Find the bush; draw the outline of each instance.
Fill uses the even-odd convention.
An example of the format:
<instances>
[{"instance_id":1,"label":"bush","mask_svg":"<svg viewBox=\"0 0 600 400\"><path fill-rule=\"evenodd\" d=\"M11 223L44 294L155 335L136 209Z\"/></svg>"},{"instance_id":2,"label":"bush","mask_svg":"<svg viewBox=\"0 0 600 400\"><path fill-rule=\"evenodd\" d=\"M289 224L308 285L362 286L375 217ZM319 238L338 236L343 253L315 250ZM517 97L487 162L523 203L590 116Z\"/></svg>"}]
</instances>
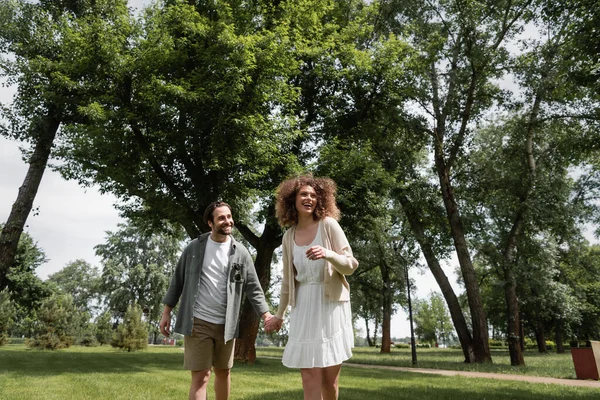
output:
<instances>
[{"instance_id":1,"label":"bush","mask_svg":"<svg viewBox=\"0 0 600 400\"><path fill-rule=\"evenodd\" d=\"M525 337L524 342L525 349L537 349L537 343L532 339L528 337Z\"/></svg>"},{"instance_id":2,"label":"bush","mask_svg":"<svg viewBox=\"0 0 600 400\"><path fill-rule=\"evenodd\" d=\"M411 348L410 344L401 342L397 343L395 343L394 346L396 348Z\"/></svg>"},{"instance_id":3,"label":"bush","mask_svg":"<svg viewBox=\"0 0 600 400\"><path fill-rule=\"evenodd\" d=\"M0 332L0 346L6 345L6 344L10 343L10 339L8 335L7 334L2 332L1 334Z\"/></svg>"},{"instance_id":4,"label":"bush","mask_svg":"<svg viewBox=\"0 0 600 400\"><path fill-rule=\"evenodd\" d=\"M505 341L501 340L493 339L489 339L489 347L492 349L499 349L508 347L508 345Z\"/></svg>"},{"instance_id":5,"label":"bush","mask_svg":"<svg viewBox=\"0 0 600 400\"><path fill-rule=\"evenodd\" d=\"M71 336L66 336L60 335L54 332L48 332L48 333L36 335L35 337L27 340L26 342L27 346L33 348L51 350L66 348L70 347L74 343L74 338Z\"/></svg>"},{"instance_id":6,"label":"bush","mask_svg":"<svg viewBox=\"0 0 600 400\"><path fill-rule=\"evenodd\" d=\"M146 349L148 345L148 333L146 325L141 319L142 317L142 310L140 306L136 304L129 306L126 313L122 324L118 326L117 331L113 336L111 344L114 347L120 348L129 352L133 351Z\"/></svg>"},{"instance_id":7,"label":"bush","mask_svg":"<svg viewBox=\"0 0 600 400\"><path fill-rule=\"evenodd\" d=\"M96 338L94 333L88 332L80 339L79 344L83 346L90 347L96 347L100 345L100 344Z\"/></svg>"},{"instance_id":8,"label":"bush","mask_svg":"<svg viewBox=\"0 0 600 400\"><path fill-rule=\"evenodd\" d=\"M70 347L74 342L74 336L77 311L73 304L72 296L68 295L53 294L42 303L37 313L38 322L34 336L26 342L29 347L52 350Z\"/></svg>"}]
</instances>

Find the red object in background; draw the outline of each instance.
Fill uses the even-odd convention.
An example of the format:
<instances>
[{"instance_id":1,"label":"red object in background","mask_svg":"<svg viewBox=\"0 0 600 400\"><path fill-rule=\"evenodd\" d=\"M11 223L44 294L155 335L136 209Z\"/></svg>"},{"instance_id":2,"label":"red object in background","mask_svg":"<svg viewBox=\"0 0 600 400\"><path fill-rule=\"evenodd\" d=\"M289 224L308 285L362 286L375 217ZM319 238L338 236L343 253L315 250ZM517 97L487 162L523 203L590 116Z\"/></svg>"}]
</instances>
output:
<instances>
[{"instance_id":1,"label":"red object in background","mask_svg":"<svg viewBox=\"0 0 600 400\"><path fill-rule=\"evenodd\" d=\"M600 362L600 342L594 341L587 341L584 347L577 347L571 346L571 352L574 364L577 379L588 379L599 380L600 370L599 372Z\"/></svg>"}]
</instances>

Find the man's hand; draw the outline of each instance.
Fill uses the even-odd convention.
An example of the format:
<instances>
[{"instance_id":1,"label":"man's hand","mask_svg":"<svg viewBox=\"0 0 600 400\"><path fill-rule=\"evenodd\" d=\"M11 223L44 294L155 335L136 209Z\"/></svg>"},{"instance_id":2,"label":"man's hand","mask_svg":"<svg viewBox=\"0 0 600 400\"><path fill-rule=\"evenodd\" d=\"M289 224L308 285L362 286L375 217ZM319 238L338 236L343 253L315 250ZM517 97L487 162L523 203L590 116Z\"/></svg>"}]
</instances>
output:
<instances>
[{"instance_id":1,"label":"man's hand","mask_svg":"<svg viewBox=\"0 0 600 400\"><path fill-rule=\"evenodd\" d=\"M171 308L167 306L165 306L165 308L163 312L159 326L160 331L164 336L169 337L171 333L170 331L171 317Z\"/></svg>"},{"instance_id":2,"label":"man's hand","mask_svg":"<svg viewBox=\"0 0 600 400\"><path fill-rule=\"evenodd\" d=\"M270 316L272 317L265 321L265 329L266 333L269 333L280 330L282 326L283 320L275 316Z\"/></svg>"}]
</instances>

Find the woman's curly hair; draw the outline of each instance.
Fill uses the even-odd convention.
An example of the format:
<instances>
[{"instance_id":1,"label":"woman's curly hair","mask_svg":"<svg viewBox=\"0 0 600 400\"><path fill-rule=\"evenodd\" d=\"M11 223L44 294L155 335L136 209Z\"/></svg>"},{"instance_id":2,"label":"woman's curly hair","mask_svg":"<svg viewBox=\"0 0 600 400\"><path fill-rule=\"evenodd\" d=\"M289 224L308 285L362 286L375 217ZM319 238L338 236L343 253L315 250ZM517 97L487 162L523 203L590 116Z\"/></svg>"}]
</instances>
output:
<instances>
[{"instance_id":1,"label":"woman's curly hair","mask_svg":"<svg viewBox=\"0 0 600 400\"><path fill-rule=\"evenodd\" d=\"M340 216L340 212L337 206L335 198L337 187L336 183L330 178L315 178L310 174L307 174L286 180L279 185L276 192L276 216L281 227L288 227L294 225L298 222L298 215L295 204L296 200L296 196L300 188L306 186L310 186L315 190L317 197L317 203L313 215L314 220L319 220L329 216L339 221Z\"/></svg>"}]
</instances>

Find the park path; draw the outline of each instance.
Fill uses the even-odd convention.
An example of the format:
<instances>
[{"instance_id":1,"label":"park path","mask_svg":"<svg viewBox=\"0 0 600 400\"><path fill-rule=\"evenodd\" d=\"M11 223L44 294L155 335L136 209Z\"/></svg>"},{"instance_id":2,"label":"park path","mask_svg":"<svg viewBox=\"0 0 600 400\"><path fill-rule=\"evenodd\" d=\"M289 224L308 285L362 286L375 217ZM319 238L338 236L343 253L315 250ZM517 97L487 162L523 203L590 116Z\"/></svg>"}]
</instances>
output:
<instances>
[{"instance_id":1,"label":"park path","mask_svg":"<svg viewBox=\"0 0 600 400\"><path fill-rule=\"evenodd\" d=\"M553 384L571 386L576 386L594 388L600 389L600 382L593 380L586 380L566 379L532 376L494 373L450 370L446 370L419 368L360 364L343 362L345 366L356 368L362 368L371 369L376 368L392 370L448 376L460 376L478 378L519 381L535 383Z\"/></svg>"}]
</instances>

